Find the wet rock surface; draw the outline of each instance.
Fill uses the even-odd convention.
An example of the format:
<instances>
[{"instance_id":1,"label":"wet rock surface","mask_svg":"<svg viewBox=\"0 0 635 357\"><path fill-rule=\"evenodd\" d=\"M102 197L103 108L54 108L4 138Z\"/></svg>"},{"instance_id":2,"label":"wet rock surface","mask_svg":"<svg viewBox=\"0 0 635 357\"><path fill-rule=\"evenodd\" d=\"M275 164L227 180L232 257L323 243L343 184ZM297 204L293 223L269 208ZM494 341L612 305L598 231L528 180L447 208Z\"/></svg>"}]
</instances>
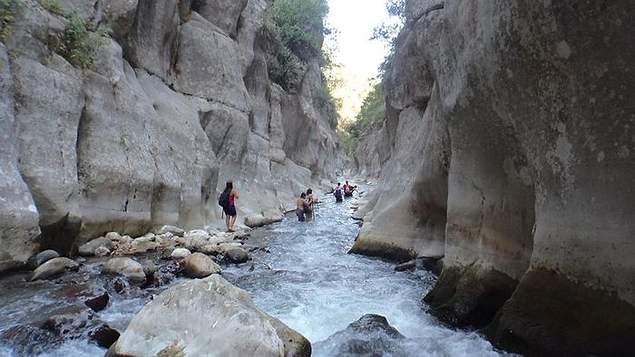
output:
<instances>
[{"instance_id":1,"label":"wet rock surface","mask_svg":"<svg viewBox=\"0 0 635 357\"><path fill-rule=\"evenodd\" d=\"M335 356L380 356L384 355L399 356L408 356L409 354L406 350L401 347L400 342L406 338L389 324L385 317L379 315L369 314L363 316L358 320L350 324L346 329L335 334L325 341L319 343L316 347L326 349Z\"/></svg>"},{"instance_id":2,"label":"wet rock surface","mask_svg":"<svg viewBox=\"0 0 635 357\"><path fill-rule=\"evenodd\" d=\"M123 321L111 323L110 310L129 301L139 309L163 290L193 278L200 278L222 273L222 266L215 261L234 263L250 259L250 254L240 247L249 237L249 233L243 231L227 234L223 232L198 230L180 232L177 227L168 227L160 234L151 233L135 238L112 232L86 243L81 255L74 259L66 257L56 257L57 251L44 251L31 259L33 265L40 263L33 271L18 271L0 277L0 311L18 316L0 323L0 344L10 348L18 355L36 355L59 347L64 341L82 339L106 349L110 347L124 330L131 316ZM103 255L97 254L99 247L107 248L108 253ZM240 252L230 253L233 259L222 259L229 252ZM203 254L200 250L206 251L211 255Z\"/></svg>"}]
</instances>

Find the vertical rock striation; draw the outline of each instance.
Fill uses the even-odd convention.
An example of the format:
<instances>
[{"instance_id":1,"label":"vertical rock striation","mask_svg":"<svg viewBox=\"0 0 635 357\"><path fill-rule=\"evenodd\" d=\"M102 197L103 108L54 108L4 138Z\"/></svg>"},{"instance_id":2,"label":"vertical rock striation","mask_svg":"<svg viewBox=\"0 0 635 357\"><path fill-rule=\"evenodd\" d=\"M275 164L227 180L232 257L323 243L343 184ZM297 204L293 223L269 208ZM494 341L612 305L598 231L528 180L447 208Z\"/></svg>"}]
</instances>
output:
<instances>
[{"instance_id":1,"label":"vertical rock striation","mask_svg":"<svg viewBox=\"0 0 635 357\"><path fill-rule=\"evenodd\" d=\"M294 196L336 166L338 160L332 118L314 104L313 93L324 86L317 66L310 65L296 94L287 92L269 80L262 44L256 41L265 23L267 0L222 1L120 0L98 1L67 0L55 2L21 0L8 9L16 20L2 24L5 35L0 46L0 103L2 132L0 194L3 203L0 209L0 271L21 266L39 249L52 248L63 254L73 254L78 244L113 230L135 236L167 224L192 229L221 223L217 188L230 178L242 193L238 206L239 215L256 223L279 218ZM109 26L112 35L100 38L98 24Z\"/></svg>"},{"instance_id":2,"label":"vertical rock striation","mask_svg":"<svg viewBox=\"0 0 635 357\"><path fill-rule=\"evenodd\" d=\"M635 160L634 111L635 82L631 81L635 56L635 5L629 2L541 1L406 1L407 24L399 35L395 56L385 79L388 118L383 128L373 136L381 138L376 152L357 155L360 171L382 159L378 188L359 215L367 219L353 250L379 254L386 249L414 255L444 254L444 269L434 289L425 298L440 319L459 326L483 326L495 345L541 355L621 355L634 347L630 336L635 329L635 266L633 262L635 223Z\"/></svg>"}]
</instances>

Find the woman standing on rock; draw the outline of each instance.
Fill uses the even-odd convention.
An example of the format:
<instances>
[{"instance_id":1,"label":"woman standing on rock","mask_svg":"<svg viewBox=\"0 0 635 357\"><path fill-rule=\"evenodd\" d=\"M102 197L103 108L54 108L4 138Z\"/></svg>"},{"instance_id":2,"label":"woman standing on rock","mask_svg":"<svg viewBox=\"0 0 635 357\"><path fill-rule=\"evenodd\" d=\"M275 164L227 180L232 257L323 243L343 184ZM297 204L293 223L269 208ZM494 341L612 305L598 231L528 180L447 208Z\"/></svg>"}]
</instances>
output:
<instances>
[{"instance_id":1,"label":"woman standing on rock","mask_svg":"<svg viewBox=\"0 0 635 357\"><path fill-rule=\"evenodd\" d=\"M233 227L235 223L237 217L237 213L235 205L235 200L239 198L239 195L237 190L233 188L233 181L227 181L224 191L229 193L229 201L228 205L224 206L223 209L226 216L225 221L228 232L234 232Z\"/></svg>"}]
</instances>

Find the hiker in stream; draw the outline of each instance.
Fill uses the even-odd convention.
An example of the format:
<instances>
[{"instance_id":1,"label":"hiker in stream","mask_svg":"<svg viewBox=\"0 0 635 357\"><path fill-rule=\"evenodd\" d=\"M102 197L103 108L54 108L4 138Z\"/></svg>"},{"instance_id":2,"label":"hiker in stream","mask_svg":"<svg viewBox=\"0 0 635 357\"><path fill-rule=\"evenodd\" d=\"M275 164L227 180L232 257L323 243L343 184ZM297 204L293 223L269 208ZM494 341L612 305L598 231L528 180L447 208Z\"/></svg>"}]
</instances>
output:
<instances>
[{"instance_id":1,"label":"hiker in stream","mask_svg":"<svg viewBox=\"0 0 635 357\"><path fill-rule=\"evenodd\" d=\"M333 192L336 202L342 202L343 200L343 189L340 182L338 182L336 187Z\"/></svg>"},{"instance_id":2,"label":"hiker in stream","mask_svg":"<svg viewBox=\"0 0 635 357\"><path fill-rule=\"evenodd\" d=\"M313 211L314 209L313 204L317 201L315 197L311 188L308 188L306 194L305 200L307 204L305 208L306 221L307 220L311 220L313 217Z\"/></svg>"},{"instance_id":3,"label":"hiker in stream","mask_svg":"<svg viewBox=\"0 0 635 357\"><path fill-rule=\"evenodd\" d=\"M306 193L302 192L300 196L296 201L296 207L295 212L298 218L298 221L305 221L305 211L308 206L306 199Z\"/></svg>"},{"instance_id":4,"label":"hiker in stream","mask_svg":"<svg viewBox=\"0 0 635 357\"><path fill-rule=\"evenodd\" d=\"M349 181L345 181L345 184L343 185L344 195L346 197L351 197L353 196L353 192L356 190L357 186L354 186L349 183Z\"/></svg>"},{"instance_id":5,"label":"hiker in stream","mask_svg":"<svg viewBox=\"0 0 635 357\"><path fill-rule=\"evenodd\" d=\"M223 206L223 211L225 215L225 220L227 232L234 232L233 227L236 221L237 215L235 204L235 200L239 198L239 194L237 190L233 187L233 181L227 181L226 186L224 190L221 194L219 198L219 205Z\"/></svg>"}]
</instances>

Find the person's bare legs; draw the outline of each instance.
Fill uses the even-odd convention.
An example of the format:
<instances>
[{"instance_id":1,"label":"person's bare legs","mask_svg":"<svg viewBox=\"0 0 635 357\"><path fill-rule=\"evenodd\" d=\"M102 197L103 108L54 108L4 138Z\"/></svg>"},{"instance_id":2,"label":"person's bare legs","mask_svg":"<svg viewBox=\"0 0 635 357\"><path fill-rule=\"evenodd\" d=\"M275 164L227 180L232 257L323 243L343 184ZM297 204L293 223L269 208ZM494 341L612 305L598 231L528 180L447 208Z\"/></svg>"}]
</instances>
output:
<instances>
[{"instance_id":1,"label":"person's bare legs","mask_svg":"<svg viewBox=\"0 0 635 357\"><path fill-rule=\"evenodd\" d=\"M231 228L230 224L231 218L233 216L226 215L225 218L225 220L227 231L230 231L230 226Z\"/></svg>"},{"instance_id":2,"label":"person's bare legs","mask_svg":"<svg viewBox=\"0 0 635 357\"><path fill-rule=\"evenodd\" d=\"M233 231L233 227L236 221L237 215L232 215L234 216L229 216L228 230L231 231Z\"/></svg>"}]
</instances>

